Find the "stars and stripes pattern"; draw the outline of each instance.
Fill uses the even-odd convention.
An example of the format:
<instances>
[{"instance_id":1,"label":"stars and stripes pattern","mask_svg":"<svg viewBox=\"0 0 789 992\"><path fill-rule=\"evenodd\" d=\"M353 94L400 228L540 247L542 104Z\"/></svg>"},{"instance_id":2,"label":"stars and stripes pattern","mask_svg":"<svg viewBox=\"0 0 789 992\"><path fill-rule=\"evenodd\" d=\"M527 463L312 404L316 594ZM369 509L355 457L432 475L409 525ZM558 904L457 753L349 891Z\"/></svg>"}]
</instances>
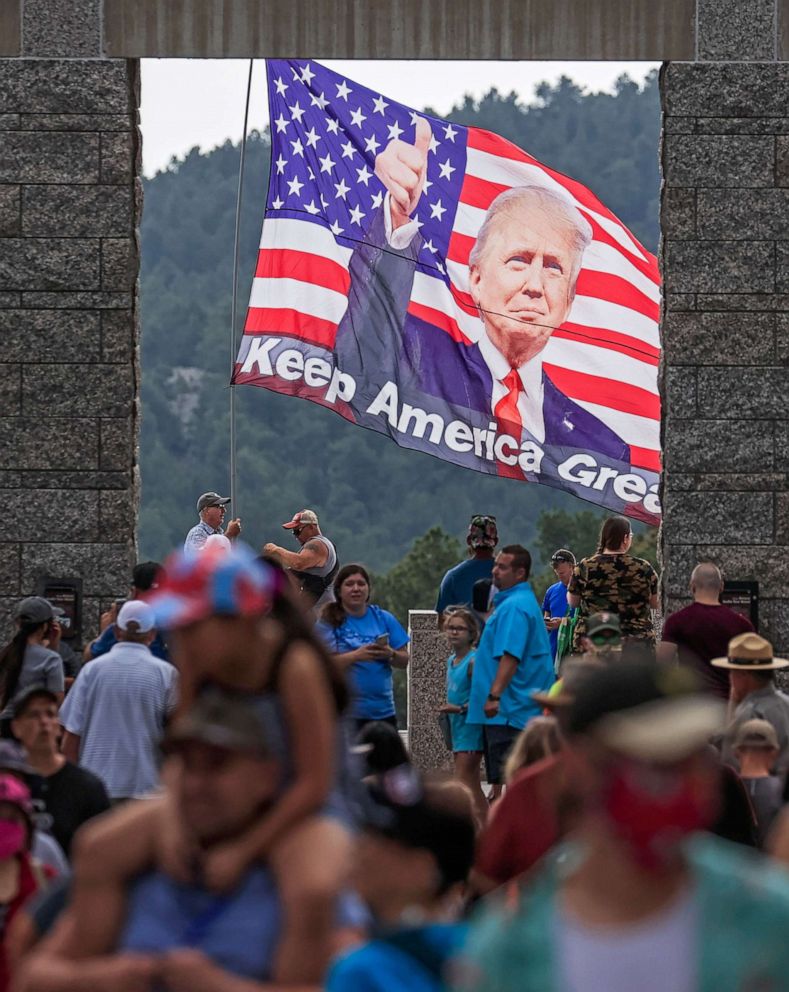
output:
<instances>
[{"instance_id":1,"label":"stars and stripes pattern","mask_svg":"<svg viewBox=\"0 0 789 992\"><path fill-rule=\"evenodd\" d=\"M615 431L630 448L633 468L660 472L660 401L658 393L660 280L656 260L585 186L543 165L521 149L495 134L426 116L432 129L425 188L414 215L423 238L408 311L460 342L474 343L482 334L482 324L469 292L469 255L489 205L501 191L516 186L539 184L565 195L593 227L593 241L585 253L569 318L553 333L543 353L543 368L558 389ZM413 142L416 122L422 115L310 60L268 60L268 90L271 115L272 163L263 230L245 327L245 335L284 334L330 350L348 305L350 257L387 192L374 172L376 156L393 138Z\"/></svg>"}]
</instances>

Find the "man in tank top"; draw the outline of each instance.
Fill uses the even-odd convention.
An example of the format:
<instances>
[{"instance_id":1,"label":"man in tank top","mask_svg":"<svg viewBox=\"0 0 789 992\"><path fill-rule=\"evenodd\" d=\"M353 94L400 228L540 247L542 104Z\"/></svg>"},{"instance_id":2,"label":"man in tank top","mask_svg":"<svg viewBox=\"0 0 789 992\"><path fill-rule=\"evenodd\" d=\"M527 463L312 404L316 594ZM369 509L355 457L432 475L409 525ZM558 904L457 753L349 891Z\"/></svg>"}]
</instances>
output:
<instances>
[{"instance_id":1,"label":"man in tank top","mask_svg":"<svg viewBox=\"0 0 789 992\"><path fill-rule=\"evenodd\" d=\"M272 543L266 544L262 550L264 556L274 560L293 573L306 606L312 608L316 615L324 605L334 599L332 584L339 569L337 552L332 542L321 533L317 516L314 511L306 509L296 513L292 520L282 525L284 529L292 531L301 546L300 552L292 552Z\"/></svg>"}]
</instances>

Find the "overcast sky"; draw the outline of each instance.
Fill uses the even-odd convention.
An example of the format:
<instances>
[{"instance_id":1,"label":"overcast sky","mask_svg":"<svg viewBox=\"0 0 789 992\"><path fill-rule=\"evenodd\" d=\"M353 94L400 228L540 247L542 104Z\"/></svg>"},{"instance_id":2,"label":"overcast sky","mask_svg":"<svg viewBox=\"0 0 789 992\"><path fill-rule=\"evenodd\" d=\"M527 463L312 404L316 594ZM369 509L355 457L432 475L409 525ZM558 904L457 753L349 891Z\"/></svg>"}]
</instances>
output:
<instances>
[{"instance_id":1,"label":"overcast sky","mask_svg":"<svg viewBox=\"0 0 789 992\"><path fill-rule=\"evenodd\" d=\"M236 142L242 135L248 68L248 60L149 60L142 61L142 96L143 168L148 177L166 166L173 156L181 157L195 145L206 151L230 138ZM533 97L535 85L544 80L555 82L563 73L591 91L610 90L616 78L625 72L639 81L659 63L629 62L512 62L326 61L330 68L416 109L428 104L443 114L466 93L479 97L493 86L505 93L515 90L526 103ZM265 87L265 63L262 59L255 62L248 129L263 129L268 122Z\"/></svg>"}]
</instances>

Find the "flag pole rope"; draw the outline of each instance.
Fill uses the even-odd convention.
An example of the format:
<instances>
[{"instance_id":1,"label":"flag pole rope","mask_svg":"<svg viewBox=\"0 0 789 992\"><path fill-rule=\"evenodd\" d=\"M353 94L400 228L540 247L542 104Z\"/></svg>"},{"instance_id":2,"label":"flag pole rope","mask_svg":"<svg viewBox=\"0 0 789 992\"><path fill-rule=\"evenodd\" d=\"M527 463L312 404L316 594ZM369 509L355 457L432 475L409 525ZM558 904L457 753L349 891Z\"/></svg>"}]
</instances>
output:
<instances>
[{"instance_id":1,"label":"flag pole rope","mask_svg":"<svg viewBox=\"0 0 789 992\"><path fill-rule=\"evenodd\" d=\"M229 391L230 415L230 490L232 513L234 518L240 515L237 500L236 420L235 390L232 384L232 380L237 352L236 337L238 278L240 247L240 225L249 111L254 60L250 58L249 64L242 140L240 148L240 157L235 220L233 276L230 332L230 353L231 385Z\"/></svg>"}]
</instances>

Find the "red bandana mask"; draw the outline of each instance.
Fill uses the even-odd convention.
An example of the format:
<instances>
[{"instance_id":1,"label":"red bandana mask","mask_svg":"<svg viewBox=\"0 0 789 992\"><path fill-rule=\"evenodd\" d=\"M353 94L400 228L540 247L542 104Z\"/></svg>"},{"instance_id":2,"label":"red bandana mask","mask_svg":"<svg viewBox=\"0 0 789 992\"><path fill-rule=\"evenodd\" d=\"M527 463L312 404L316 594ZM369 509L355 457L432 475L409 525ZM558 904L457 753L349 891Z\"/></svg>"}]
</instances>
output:
<instances>
[{"instance_id":1,"label":"red bandana mask","mask_svg":"<svg viewBox=\"0 0 789 992\"><path fill-rule=\"evenodd\" d=\"M690 770L683 766L664 768L623 762L614 769L603 798L604 811L616 832L628 845L636 863L648 871L659 872L674 860L678 847L686 836L710 826L715 821L717 800L714 790Z\"/></svg>"}]
</instances>

